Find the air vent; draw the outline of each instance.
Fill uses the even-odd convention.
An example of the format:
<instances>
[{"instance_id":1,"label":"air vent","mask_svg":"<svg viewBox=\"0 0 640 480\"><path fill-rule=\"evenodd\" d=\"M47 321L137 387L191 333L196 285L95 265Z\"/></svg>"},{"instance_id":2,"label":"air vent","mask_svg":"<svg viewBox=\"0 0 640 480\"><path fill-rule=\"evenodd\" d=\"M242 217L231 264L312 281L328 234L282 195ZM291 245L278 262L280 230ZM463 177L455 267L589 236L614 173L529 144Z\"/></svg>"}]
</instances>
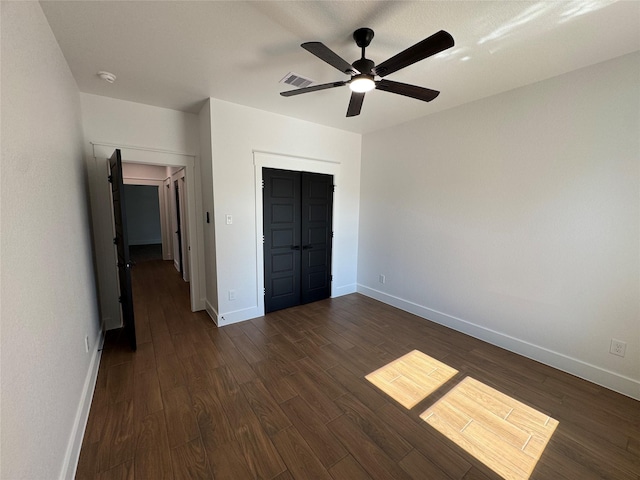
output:
<instances>
[{"instance_id":1,"label":"air vent","mask_svg":"<svg viewBox=\"0 0 640 480\"><path fill-rule=\"evenodd\" d=\"M279 82L282 83L294 86L299 88L303 88L308 86L314 83L314 81L310 79L301 76L292 72L290 72Z\"/></svg>"}]
</instances>

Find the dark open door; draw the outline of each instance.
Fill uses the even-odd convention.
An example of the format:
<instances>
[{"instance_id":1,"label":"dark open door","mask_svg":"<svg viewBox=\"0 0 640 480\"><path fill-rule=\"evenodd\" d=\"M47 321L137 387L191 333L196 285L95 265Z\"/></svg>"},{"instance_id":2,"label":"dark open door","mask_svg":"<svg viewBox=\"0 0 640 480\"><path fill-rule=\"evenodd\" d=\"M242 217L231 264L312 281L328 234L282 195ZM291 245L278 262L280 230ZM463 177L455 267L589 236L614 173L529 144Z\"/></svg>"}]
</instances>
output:
<instances>
[{"instance_id":1,"label":"dark open door","mask_svg":"<svg viewBox=\"0 0 640 480\"><path fill-rule=\"evenodd\" d=\"M116 149L109 160L110 170L109 180L111 185L114 215L115 233L114 243L117 251L117 263L120 294L120 299L124 330L129 340L132 350L137 348L132 294L131 269L127 231L124 191L121 156L120 150Z\"/></svg>"},{"instance_id":2,"label":"dark open door","mask_svg":"<svg viewBox=\"0 0 640 480\"><path fill-rule=\"evenodd\" d=\"M263 168L264 191L263 196L264 267L265 283L265 313L326 298L331 295L331 261L333 176L327 175Z\"/></svg>"},{"instance_id":3,"label":"dark open door","mask_svg":"<svg viewBox=\"0 0 640 480\"><path fill-rule=\"evenodd\" d=\"M183 260L182 245L182 231L181 227L180 202L180 196L178 179L174 181L175 198L177 226L177 231L175 232L177 236L178 249L179 267L180 274L183 279L184 276Z\"/></svg>"}]
</instances>

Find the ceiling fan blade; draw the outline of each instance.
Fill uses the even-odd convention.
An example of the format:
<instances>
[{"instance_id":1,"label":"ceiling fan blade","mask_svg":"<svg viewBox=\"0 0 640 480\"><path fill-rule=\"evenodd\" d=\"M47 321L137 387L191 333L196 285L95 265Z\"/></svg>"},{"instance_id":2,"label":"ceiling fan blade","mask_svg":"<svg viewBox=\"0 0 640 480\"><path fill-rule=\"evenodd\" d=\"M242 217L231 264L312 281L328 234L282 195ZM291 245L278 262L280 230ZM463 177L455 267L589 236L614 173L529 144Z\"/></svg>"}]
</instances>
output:
<instances>
[{"instance_id":1,"label":"ceiling fan blade","mask_svg":"<svg viewBox=\"0 0 640 480\"><path fill-rule=\"evenodd\" d=\"M354 75L360 73L350 64L335 53L322 43L320 42L307 42L300 45L305 49L319 58L345 74Z\"/></svg>"},{"instance_id":2,"label":"ceiling fan blade","mask_svg":"<svg viewBox=\"0 0 640 480\"><path fill-rule=\"evenodd\" d=\"M364 92L360 93L361 92L352 92L347 112L346 117L351 117L356 116L360 114L365 94Z\"/></svg>"},{"instance_id":3,"label":"ceiling fan blade","mask_svg":"<svg viewBox=\"0 0 640 480\"><path fill-rule=\"evenodd\" d=\"M376 89L406 96L416 99L428 102L436 98L441 92L422 87L382 79L376 82Z\"/></svg>"},{"instance_id":4,"label":"ceiling fan blade","mask_svg":"<svg viewBox=\"0 0 640 480\"><path fill-rule=\"evenodd\" d=\"M383 77L397 71L410 65L454 46L454 38L447 32L442 30L410 47L378 65L373 70L374 74Z\"/></svg>"},{"instance_id":5,"label":"ceiling fan blade","mask_svg":"<svg viewBox=\"0 0 640 480\"><path fill-rule=\"evenodd\" d=\"M336 82L329 83L316 85L308 87L282 92L280 92L280 95L287 97L317 91L342 86L348 83L345 81L340 81Z\"/></svg>"}]
</instances>

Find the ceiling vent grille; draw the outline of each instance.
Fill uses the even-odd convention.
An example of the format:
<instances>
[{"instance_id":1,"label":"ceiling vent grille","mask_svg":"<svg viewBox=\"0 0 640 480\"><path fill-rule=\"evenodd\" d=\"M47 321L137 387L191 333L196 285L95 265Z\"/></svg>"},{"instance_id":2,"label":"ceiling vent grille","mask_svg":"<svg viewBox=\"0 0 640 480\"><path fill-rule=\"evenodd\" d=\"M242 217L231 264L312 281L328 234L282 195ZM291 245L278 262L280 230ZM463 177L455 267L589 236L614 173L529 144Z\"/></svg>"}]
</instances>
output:
<instances>
[{"instance_id":1,"label":"ceiling vent grille","mask_svg":"<svg viewBox=\"0 0 640 480\"><path fill-rule=\"evenodd\" d=\"M314 81L310 79L301 76L292 72L290 72L279 82L282 83L294 86L299 88L303 88L308 86L314 83Z\"/></svg>"}]
</instances>

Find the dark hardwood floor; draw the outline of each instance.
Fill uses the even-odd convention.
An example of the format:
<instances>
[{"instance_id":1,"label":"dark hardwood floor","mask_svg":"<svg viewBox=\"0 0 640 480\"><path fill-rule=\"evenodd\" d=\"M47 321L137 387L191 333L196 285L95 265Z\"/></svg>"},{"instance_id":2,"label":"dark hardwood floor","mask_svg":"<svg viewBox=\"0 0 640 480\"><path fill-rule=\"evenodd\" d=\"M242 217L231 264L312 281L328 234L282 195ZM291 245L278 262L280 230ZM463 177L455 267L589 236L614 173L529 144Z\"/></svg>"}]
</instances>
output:
<instances>
[{"instance_id":1,"label":"dark hardwood floor","mask_svg":"<svg viewBox=\"0 0 640 480\"><path fill-rule=\"evenodd\" d=\"M109 332L105 344L76 478L125 479L217 478L240 479L493 479L499 476L418 417L467 375L560 421L530 478L539 479L640 479L640 402L357 294L331 299L274 313L238 324L217 329L205 312L190 313L188 286L180 279L171 262L151 261L138 264L133 271L138 350L132 354L118 332ZM415 348L459 371L457 375L409 411L368 382L364 376Z\"/></svg>"}]
</instances>

